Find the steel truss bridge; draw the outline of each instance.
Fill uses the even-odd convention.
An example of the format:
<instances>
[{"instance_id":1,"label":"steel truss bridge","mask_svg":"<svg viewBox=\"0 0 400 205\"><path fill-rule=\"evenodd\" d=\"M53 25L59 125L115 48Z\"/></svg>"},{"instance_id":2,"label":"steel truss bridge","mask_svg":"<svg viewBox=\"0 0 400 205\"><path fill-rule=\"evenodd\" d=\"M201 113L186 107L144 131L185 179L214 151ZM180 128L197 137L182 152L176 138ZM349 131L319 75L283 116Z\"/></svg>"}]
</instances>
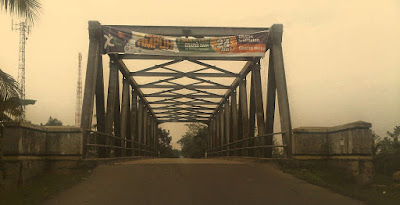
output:
<instances>
[{"instance_id":1,"label":"steel truss bridge","mask_svg":"<svg viewBox=\"0 0 400 205\"><path fill-rule=\"evenodd\" d=\"M111 27L156 35L176 37L201 38L239 35L267 31L268 35L266 54L269 55L267 86L262 85L260 72L261 66L260 57L232 56L154 55L144 54L110 53L104 54L102 26L98 21L89 21L89 35L90 39L81 120L81 127L84 131L84 154L87 158L91 156L100 157L143 156L157 156L158 125L166 122L203 123L208 125L207 156L220 156L233 155L263 157L271 157L273 147L283 147L286 158L291 158L291 139L292 131L282 48L282 39L283 25L275 24L268 28L210 27L135 26L115 25ZM239 73L207 63L208 60L217 61L241 61L246 63ZM128 62L133 59L138 60L163 60L167 62L139 70L131 70L128 66ZM103 71L103 55L109 55L110 60L107 99L105 93ZM275 107L276 97L278 103L281 128L282 132L274 132ZM183 70L171 67L182 62L191 63L196 69ZM276 146L273 142L273 135L282 135L282 144ZM144 83L139 83L138 78L147 78L151 80ZM92 127L92 123L95 109L96 129ZM264 110L263 92L266 97L266 110ZM229 86L217 80L222 78L225 82L230 81ZM184 83L181 79L190 79L190 84ZM121 86L119 78L120 73L123 77ZM120 101L120 92L122 96Z\"/></svg>"}]
</instances>

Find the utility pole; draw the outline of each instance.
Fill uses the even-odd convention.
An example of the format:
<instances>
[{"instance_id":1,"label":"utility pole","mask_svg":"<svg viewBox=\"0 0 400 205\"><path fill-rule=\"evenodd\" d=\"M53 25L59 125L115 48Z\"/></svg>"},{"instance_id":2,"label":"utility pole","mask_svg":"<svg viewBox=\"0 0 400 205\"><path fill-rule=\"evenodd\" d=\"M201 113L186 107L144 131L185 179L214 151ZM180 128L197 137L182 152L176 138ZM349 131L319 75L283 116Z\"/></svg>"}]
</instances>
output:
<instances>
[{"instance_id":1,"label":"utility pole","mask_svg":"<svg viewBox=\"0 0 400 205\"><path fill-rule=\"evenodd\" d=\"M12 30L19 30L20 34L19 43L19 55L18 76L18 80L19 88L21 92L21 100L25 100L25 47L26 41L30 31L30 27L29 27L26 22L22 21L19 23L14 24L12 21ZM21 122L25 120L25 113L26 109L24 104L23 109L22 114L20 118Z\"/></svg>"},{"instance_id":2,"label":"utility pole","mask_svg":"<svg viewBox=\"0 0 400 205\"><path fill-rule=\"evenodd\" d=\"M81 69L82 55L80 52L78 55L78 73L76 97L76 105L75 122L75 126L80 127L81 122L82 96L82 84L81 73Z\"/></svg>"}]
</instances>

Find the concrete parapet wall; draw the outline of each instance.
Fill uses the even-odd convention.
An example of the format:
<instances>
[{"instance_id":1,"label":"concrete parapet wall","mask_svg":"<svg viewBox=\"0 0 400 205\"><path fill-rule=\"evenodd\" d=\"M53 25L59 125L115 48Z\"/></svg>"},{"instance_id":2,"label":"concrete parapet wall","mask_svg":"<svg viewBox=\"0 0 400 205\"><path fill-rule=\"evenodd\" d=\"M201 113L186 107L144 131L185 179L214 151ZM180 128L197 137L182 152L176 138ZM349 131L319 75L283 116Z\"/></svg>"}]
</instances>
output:
<instances>
[{"instance_id":1,"label":"concrete parapet wall","mask_svg":"<svg viewBox=\"0 0 400 205\"><path fill-rule=\"evenodd\" d=\"M17 187L33 177L44 173L50 170L60 170L64 171L77 166L80 164L82 152L82 133L81 128L64 126L41 126L20 122L4 122L2 127L2 131L0 139L0 156L3 155L0 159L0 189Z\"/></svg>"},{"instance_id":2,"label":"concrete parapet wall","mask_svg":"<svg viewBox=\"0 0 400 205\"><path fill-rule=\"evenodd\" d=\"M2 149L5 156L10 155L82 155L82 132L80 128L63 126L41 126L20 122L8 122L4 124Z\"/></svg>"},{"instance_id":3,"label":"concrete parapet wall","mask_svg":"<svg viewBox=\"0 0 400 205\"><path fill-rule=\"evenodd\" d=\"M373 141L371 128L371 124L363 121L358 121L352 123L331 127L302 127L293 129L292 141L293 159L297 159L298 163L313 165L322 165L330 167L334 170L339 170L345 175L351 176L354 181L359 184L367 184L371 182L373 178L373 165L372 161L373 151Z\"/></svg>"},{"instance_id":4,"label":"concrete parapet wall","mask_svg":"<svg viewBox=\"0 0 400 205\"><path fill-rule=\"evenodd\" d=\"M293 155L305 155L328 156L342 155L344 156L357 155L372 156L373 152L373 141L372 137L371 124L363 121L359 121L343 125L331 127L302 127L293 129L292 143Z\"/></svg>"}]
</instances>

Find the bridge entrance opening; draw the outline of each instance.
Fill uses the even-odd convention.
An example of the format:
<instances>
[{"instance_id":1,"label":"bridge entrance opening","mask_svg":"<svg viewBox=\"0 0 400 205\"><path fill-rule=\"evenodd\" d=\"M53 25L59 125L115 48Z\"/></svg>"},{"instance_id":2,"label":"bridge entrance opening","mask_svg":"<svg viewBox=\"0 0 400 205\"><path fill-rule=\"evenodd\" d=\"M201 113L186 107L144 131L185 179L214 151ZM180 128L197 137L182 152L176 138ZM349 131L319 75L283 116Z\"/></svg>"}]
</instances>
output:
<instances>
[{"instance_id":1,"label":"bridge entrance opening","mask_svg":"<svg viewBox=\"0 0 400 205\"><path fill-rule=\"evenodd\" d=\"M82 109L81 127L84 131L84 157L157 156L157 128L159 124L167 122L182 122L186 123L197 122L208 125L207 156L240 156L271 157L273 147L283 147L285 157L291 158L291 123L282 49L282 39L283 25L277 24L263 28L227 27L191 27L103 25L96 21L89 21L89 51ZM107 95L105 99L102 55L108 55L110 60ZM133 60L158 60L162 62L152 66L138 69L132 69ZM274 132L275 106L277 100L282 132ZM227 66L215 66L215 61L243 63L240 71ZM268 70L267 86L263 86L260 71L262 67ZM282 142L279 146L273 143L273 135L282 135ZM269 62L267 67L261 65L266 54ZM95 109L96 127L92 127L92 120ZM119 78L120 73L123 77L121 86Z\"/></svg>"}]
</instances>

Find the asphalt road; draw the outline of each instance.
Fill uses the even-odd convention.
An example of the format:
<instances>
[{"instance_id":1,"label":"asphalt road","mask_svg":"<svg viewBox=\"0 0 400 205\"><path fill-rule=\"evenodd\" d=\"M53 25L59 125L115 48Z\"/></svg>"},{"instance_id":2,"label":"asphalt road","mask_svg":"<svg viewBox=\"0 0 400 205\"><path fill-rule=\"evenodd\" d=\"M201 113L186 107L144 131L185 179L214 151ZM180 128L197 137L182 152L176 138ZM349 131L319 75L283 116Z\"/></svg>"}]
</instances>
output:
<instances>
[{"instance_id":1,"label":"asphalt road","mask_svg":"<svg viewBox=\"0 0 400 205\"><path fill-rule=\"evenodd\" d=\"M73 205L77 204L110 205L125 204L134 205L190 205L194 204L205 205L263 204L290 204L299 205L303 204L332 205L362 204L361 202L340 195L323 188L312 185L281 172L271 164L260 164L212 159L148 159L100 166L95 169L89 178L82 183L71 188L46 201L45 205Z\"/></svg>"}]
</instances>

